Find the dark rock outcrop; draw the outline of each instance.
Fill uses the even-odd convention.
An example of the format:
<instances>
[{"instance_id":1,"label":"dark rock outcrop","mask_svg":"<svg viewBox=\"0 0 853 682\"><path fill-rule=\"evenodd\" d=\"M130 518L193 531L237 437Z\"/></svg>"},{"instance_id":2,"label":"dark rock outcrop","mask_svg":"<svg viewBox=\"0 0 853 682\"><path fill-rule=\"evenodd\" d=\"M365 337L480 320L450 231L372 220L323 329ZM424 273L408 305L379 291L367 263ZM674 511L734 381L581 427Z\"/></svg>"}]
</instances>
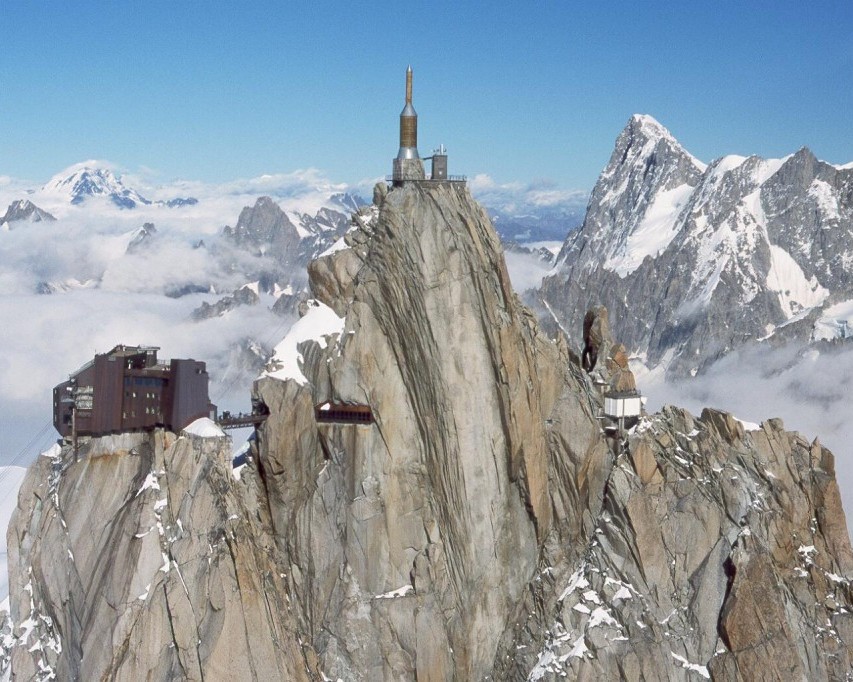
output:
<instances>
[{"instance_id":1,"label":"dark rock outcrop","mask_svg":"<svg viewBox=\"0 0 853 682\"><path fill-rule=\"evenodd\" d=\"M284 265L294 262L299 247L300 236L297 230L285 213L275 201L269 197L260 197L253 206L244 208L241 212L236 227L225 226L222 234L231 240L238 246L249 250L256 255L268 255Z\"/></svg>"},{"instance_id":2,"label":"dark rock outcrop","mask_svg":"<svg viewBox=\"0 0 853 682\"><path fill-rule=\"evenodd\" d=\"M259 295L254 288L249 285L245 285L231 294L223 297L214 303L203 302L199 307L193 310L192 315L193 320L198 321L221 316L238 306L247 305L257 305L260 301Z\"/></svg>"},{"instance_id":3,"label":"dark rock outcrop","mask_svg":"<svg viewBox=\"0 0 853 682\"><path fill-rule=\"evenodd\" d=\"M134 233L129 242L126 251L129 254L140 253L150 246L152 241L157 234L157 229L153 223L147 222Z\"/></svg>"}]
</instances>

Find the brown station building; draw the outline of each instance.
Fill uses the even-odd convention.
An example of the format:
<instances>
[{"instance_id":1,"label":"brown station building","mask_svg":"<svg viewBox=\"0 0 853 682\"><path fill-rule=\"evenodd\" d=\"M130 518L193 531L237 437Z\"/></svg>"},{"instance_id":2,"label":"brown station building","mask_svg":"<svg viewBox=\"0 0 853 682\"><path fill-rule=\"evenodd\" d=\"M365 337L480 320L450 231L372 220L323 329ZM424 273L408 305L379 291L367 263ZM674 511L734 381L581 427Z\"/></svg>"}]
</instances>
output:
<instances>
[{"instance_id":1,"label":"brown station building","mask_svg":"<svg viewBox=\"0 0 853 682\"><path fill-rule=\"evenodd\" d=\"M157 348L119 345L107 353L98 355L64 382L54 388L53 397L54 426L63 437L80 436L93 436L163 427L176 433L198 418L205 417L216 418L216 406L210 403L208 392L208 376L205 363L190 359L174 359L167 363L158 363Z\"/></svg>"}]
</instances>

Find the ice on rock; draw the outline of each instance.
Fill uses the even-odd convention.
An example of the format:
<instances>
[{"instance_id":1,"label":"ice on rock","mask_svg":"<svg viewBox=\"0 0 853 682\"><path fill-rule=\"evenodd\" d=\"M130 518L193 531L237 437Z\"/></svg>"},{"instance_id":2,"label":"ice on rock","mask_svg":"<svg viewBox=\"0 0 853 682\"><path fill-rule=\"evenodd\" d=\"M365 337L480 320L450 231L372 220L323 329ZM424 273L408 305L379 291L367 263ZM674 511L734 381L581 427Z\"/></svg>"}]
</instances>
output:
<instances>
[{"instance_id":1,"label":"ice on rock","mask_svg":"<svg viewBox=\"0 0 853 682\"><path fill-rule=\"evenodd\" d=\"M340 317L329 307L317 300L310 300L307 314L292 326L285 338L275 347L272 359L263 375L282 380L292 379L303 385L309 382L302 372L303 355L298 350L299 344L314 340L323 349L327 348L327 337L338 336L343 332L345 319Z\"/></svg>"},{"instance_id":2,"label":"ice on rock","mask_svg":"<svg viewBox=\"0 0 853 682\"><path fill-rule=\"evenodd\" d=\"M215 438L226 437L225 432L212 420L206 417L202 417L194 421L183 429L184 433L203 438Z\"/></svg>"}]
</instances>

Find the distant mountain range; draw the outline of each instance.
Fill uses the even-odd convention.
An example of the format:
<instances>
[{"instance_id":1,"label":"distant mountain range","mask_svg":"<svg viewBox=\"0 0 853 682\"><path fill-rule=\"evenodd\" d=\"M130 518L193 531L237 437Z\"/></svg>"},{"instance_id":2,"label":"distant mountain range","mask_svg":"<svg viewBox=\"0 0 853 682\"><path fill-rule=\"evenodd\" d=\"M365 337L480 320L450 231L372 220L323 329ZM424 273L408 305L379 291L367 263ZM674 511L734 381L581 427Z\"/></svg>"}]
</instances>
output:
<instances>
[{"instance_id":1,"label":"distant mountain range","mask_svg":"<svg viewBox=\"0 0 853 682\"><path fill-rule=\"evenodd\" d=\"M305 278L305 267L311 259L329 247L350 228L352 214L366 203L357 194L319 189L305 191L302 200L289 197L290 210L285 211L275 198L263 195L241 210L235 228L225 225L215 234L193 241L193 248L201 248L206 264L200 268L185 268L171 275L180 283L167 285L152 277L147 286L171 297L179 297L190 293L238 291L246 283L258 282L265 293L296 289ZM171 233L182 231L173 227L182 223L181 214L167 209L198 205L196 197L153 201L115 175L111 168L87 162L71 167L53 177L41 189L29 191L29 195L46 202L62 215L74 206L96 231L103 222L107 232L114 232L115 207L127 216L123 221L133 220L132 215L139 214L144 224L118 236L120 243L112 258L112 264L104 263L102 272L65 273L59 279L38 282L34 290L40 293L60 293L82 288L99 288L106 272L125 258L170 260L180 251L173 234L170 241L167 230L159 229L153 221L162 219L172 226ZM19 223L55 222L57 218L28 199L18 199L10 204L0 224L11 229ZM64 232L69 216L58 220L57 233ZM222 214L220 226L232 217ZM234 206L240 197L229 202Z\"/></svg>"},{"instance_id":2,"label":"distant mountain range","mask_svg":"<svg viewBox=\"0 0 853 682\"><path fill-rule=\"evenodd\" d=\"M664 127L649 116L634 116L619 136L613 154L593 190L583 225L567 238L559 254L555 271L543 281L538 297L552 325L558 325L577 341L586 309L601 303L609 308L616 337L649 366L664 366L671 376L695 374L736 347L752 342L778 343L793 337L803 341L847 337L846 316L853 308L853 165L837 166L820 161L806 148L780 160L729 155L706 165L690 155Z\"/></svg>"},{"instance_id":3,"label":"distant mountain range","mask_svg":"<svg viewBox=\"0 0 853 682\"><path fill-rule=\"evenodd\" d=\"M560 190L547 183L522 184L518 183L498 184L488 177L480 175L469 182L473 196L486 207L501 238L509 243L551 242L564 240L567 233L577 228L583 219L588 193L582 190ZM124 177L116 173L111 163L91 160L73 165L56 174L41 187L23 190L29 201L50 206L82 206L94 200L102 205L130 210L151 206L173 208L197 205L202 199L195 196L174 196L155 199L149 198L146 190L129 185ZM172 191L179 192L196 186L203 193L248 194L253 184L257 187L256 196L277 195L277 190L288 189L288 176L263 176L255 181L228 183L218 188L200 186L196 183L178 183ZM329 193L330 209L335 213L342 211L347 215L367 201L358 190L345 190ZM339 216L329 215L316 220L340 220ZM276 187L275 178L284 178L284 187ZM23 218L13 215L8 218L9 223ZM161 195L169 188L158 188L157 193ZM222 216L224 222L229 216Z\"/></svg>"},{"instance_id":4,"label":"distant mountain range","mask_svg":"<svg viewBox=\"0 0 853 682\"><path fill-rule=\"evenodd\" d=\"M170 207L177 207L197 204L197 199L190 197L185 198L181 197L153 203L134 189L126 186L121 179L116 177L110 168L100 166L97 161L87 161L70 167L50 179L41 189L41 194L51 196L61 201L64 200L73 205L78 205L94 197L104 198L119 208L132 209L142 205L149 205L156 203Z\"/></svg>"}]
</instances>

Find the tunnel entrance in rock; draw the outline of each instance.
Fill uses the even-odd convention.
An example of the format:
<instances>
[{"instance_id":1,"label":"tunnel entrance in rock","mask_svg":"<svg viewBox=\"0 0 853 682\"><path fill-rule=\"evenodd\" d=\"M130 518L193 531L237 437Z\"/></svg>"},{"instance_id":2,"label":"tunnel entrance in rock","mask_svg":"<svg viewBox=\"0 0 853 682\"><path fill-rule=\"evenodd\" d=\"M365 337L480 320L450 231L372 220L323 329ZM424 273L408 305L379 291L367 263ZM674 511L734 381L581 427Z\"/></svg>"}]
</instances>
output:
<instances>
[{"instance_id":1,"label":"tunnel entrance in rock","mask_svg":"<svg viewBox=\"0 0 853 682\"><path fill-rule=\"evenodd\" d=\"M325 402L325 403L315 406L315 418L318 423L341 423L364 424L374 423L374 419L371 408L367 405Z\"/></svg>"}]
</instances>

